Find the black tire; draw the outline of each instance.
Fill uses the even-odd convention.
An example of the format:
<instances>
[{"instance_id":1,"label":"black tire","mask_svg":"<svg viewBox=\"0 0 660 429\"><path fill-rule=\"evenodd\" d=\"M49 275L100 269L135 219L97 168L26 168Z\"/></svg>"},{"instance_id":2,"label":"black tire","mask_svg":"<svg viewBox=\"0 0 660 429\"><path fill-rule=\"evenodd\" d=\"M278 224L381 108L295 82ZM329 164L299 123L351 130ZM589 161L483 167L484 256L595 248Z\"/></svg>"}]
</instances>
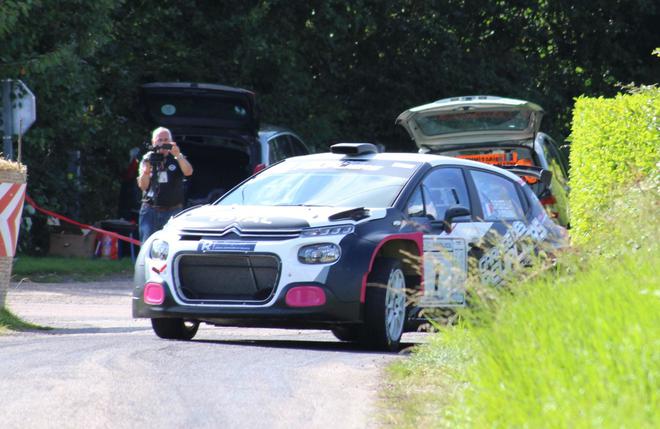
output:
<instances>
[{"instance_id":1,"label":"black tire","mask_svg":"<svg viewBox=\"0 0 660 429\"><path fill-rule=\"evenodd\" d=\"M401 262L394 258L377 258L374 263L373 269L368 278L367 283L365 310L365 339L371 346L382 350L397 351L406 321L406 282Z\"/></svg>"},{"instance_id":2,"label":"black tire","mask_svg":"<svg viewBox=\"0 0 660 429\"><path fill-rule=\"evenodd\" d=\"M199 321L186 320L178 318L152 318L151 321L153 329L157 336L164 339L181 340L191 340L196 334L199 327Z\"/></svg>"},{"instance_id":3,"label":"black tire","mask_svg":"<svg viewBox=\"0 0 660 429\"><path fill-rule=\"evenodd\" d=\"M361 340L362 335L362 331L360 326L348 325L350 326L338 326L332 329L332 333L338 340L348 342L356 342Z\"/></svg>"}]
</instances>

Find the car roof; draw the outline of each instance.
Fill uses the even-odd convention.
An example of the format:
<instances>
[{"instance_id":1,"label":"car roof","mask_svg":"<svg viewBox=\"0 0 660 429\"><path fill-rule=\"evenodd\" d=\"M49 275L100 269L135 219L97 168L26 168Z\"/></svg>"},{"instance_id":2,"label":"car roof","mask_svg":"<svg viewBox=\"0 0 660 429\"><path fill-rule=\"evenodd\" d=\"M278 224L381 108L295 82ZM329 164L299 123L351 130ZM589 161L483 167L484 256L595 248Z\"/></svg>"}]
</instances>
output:
<instances>
[{"instance_id":1,"label":"car roof","mask_svg":"<svg viewBox=\"0 0 660 429\"><path fill-rule=\"evenodd\" d=\"M283 127L270 124L262 124L259 130L259 136L267 138L279 134L284 133L297 134L290 129Z\"/></svg>"},{"instance_id":2,"label":"car roof","mask_svg":"<svg viewBox=\"0 0 660 429\"><path fill-rule=\"evenodd\" d=\"M337 160L358 160L363 161L376 160L381 161L404 162L419 164L427 164L433 167L438 166L445 165L469 167L491 171L503 175L516 182L521 182L520 177L513 173L499 167L475 161L442 155L411 153L398 153L392 152L374 153L359 155L349 155L326 152L327 153L321 153L288 158L285 162L289 160L294 160L299 161L303 159L309 159L310 161Z\"/></svg>"}]
</instances>

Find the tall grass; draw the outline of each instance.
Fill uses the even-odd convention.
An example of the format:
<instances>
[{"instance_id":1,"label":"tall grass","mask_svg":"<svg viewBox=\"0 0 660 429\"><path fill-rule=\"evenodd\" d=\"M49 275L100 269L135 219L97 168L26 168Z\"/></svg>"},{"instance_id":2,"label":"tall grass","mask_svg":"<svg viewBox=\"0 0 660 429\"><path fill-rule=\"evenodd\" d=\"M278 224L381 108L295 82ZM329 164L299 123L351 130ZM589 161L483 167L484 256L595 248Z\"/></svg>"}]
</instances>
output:
<instances>
[{"instance_id":1,"label":"tall grass","mask_svg":"<svg viewBox=\"0 0 660 429\"><path fill-rule=\"evenodd\" d=\"M538 282L502 304L494 324L484 328L476 328L472 331L475 363L468 371L469 386L465 392L463 401L456 407L455 422L467 427L658 427L660 403L660 289L656 256L645 252L622 257L615 263L602 261L579 273L568 282L557 278Z\"/></svg>"},{"instance_id":2,"label":"tall grass","mask_svg":"<svg viewBox=\"0 0 660 429\"><path fill-rule=\"evenodd\" d=\"M465 313L463 324L445 328L437 334L439 338L422 348L409 360L398 363L391 369L392 391L399 395L399 405L390 415L389 422L396 427L424 427L632 428L660 428L660 278L658 271L660 261L657 235L660 230L658 181L647 181L618 194L609 210L601 212L606 228L593 232L593 246L562 255L558 269L497 295L494 305L478 307L480 312L489 311L488 315ZM417 383L420 392L432 390L423 395L403 394L405 385L409 392L411 383ZM435 382L419 374L431 374L443 382L433 387ZM464 356L460 363L450 356Z\"/></svg>"}]
</instances>

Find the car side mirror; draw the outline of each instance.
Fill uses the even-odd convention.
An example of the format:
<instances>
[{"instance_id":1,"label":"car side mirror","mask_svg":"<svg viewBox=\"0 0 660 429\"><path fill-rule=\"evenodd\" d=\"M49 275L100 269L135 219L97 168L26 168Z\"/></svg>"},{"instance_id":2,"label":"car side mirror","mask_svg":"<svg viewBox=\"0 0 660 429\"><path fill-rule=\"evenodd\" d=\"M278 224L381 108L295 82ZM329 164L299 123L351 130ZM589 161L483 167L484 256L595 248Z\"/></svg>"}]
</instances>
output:
<instances>
[{"instance_id":1,"label":"car side mirror","mask_svg":"<svg viewBox=\"0 0 660 429\"><path fill-rule=\"evenodd\" d=\"M470 209L466 207L458 205L454 205L447 209L445 213L445 217L443 223L444 223L444 227L447 232L451 232L451 225L454 219L458 217L467 216L471 215Z\"/></svg>"},{"instance_id":2,"label":"car side mirror","mask_svg":"<svg viewBox=\"0 0 660 429\"><path fill-rule=\"evenodd\" d=\"M544 188L549 188L552 178L552 171L544 169L541 172L540 176L540 180Z\"/></svg>"}]
</instances>

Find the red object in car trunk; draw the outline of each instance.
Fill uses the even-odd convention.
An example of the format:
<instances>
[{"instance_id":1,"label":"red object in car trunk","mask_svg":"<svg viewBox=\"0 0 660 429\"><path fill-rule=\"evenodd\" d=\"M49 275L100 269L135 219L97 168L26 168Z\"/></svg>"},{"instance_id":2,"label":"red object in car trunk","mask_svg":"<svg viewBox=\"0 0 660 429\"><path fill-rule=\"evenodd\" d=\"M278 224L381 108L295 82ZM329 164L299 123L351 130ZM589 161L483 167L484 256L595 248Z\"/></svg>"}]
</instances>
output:
<instances>
[{"instance_id":1,"label":"red object in car trunk","mask_svg":"<svg viewBox=\"0 0 660 429\"><path fill-rule=\"evenodd\" d=\"M555 197L553 195L549 195L545 197L540 199L541 204L544 206L549 213L551 217L556 219L559 218L559 212L555 210L553 210L554 206L557 202Z\"/></svg>"}]
</instances>

